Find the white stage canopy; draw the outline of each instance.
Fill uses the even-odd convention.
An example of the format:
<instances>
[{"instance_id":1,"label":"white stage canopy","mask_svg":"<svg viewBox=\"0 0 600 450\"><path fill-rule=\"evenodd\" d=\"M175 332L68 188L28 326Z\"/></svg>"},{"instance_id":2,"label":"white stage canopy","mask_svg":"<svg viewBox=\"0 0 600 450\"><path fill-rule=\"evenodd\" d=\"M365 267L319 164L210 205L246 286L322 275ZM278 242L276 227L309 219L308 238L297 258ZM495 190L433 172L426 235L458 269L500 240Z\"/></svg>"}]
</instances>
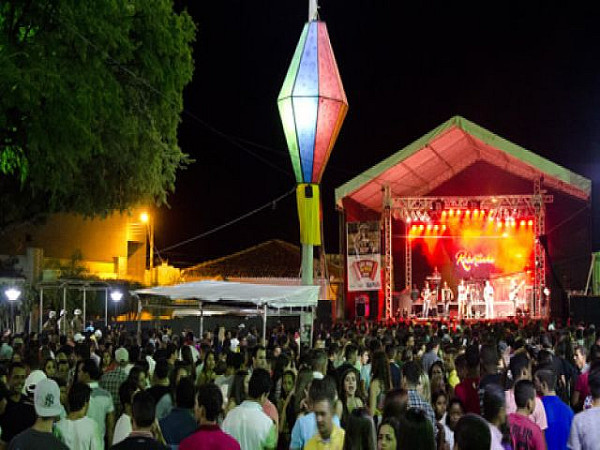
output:
<instances>
[{"instance_id":1,"label":"white stage canopy","mask_svg":"<svg viewBox=\"0 0 600 450\"><path fill-rule=\"evenodd\" d=\"M273 308L302 307L312 307L317 306L320 286L289 286L265 285L217 281L198 281L169 286L164 286L135 290L136 294L161 296L173 299L195 299L205 303L238 304L254 304L258 306L267 306Z\"/></svg>"}]
</instances>

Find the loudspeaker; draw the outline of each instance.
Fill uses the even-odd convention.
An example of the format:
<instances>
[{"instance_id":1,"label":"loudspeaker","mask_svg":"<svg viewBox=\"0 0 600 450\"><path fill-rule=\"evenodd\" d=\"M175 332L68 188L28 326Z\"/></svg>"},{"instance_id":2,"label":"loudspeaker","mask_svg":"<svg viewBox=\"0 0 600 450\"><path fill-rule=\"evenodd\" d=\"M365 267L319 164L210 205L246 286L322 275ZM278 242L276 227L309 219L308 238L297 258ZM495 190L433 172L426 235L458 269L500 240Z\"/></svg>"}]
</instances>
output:
<instances>
[{"instance_id":1,"label":"loudspeaker","mask_svg":"<svg viewBox=\"0 0 600 450\"><path fill-rule=\"evenodd\" d=\"M600 326L600 296L571 296L569 302L570 318L576 323L580 322L593 323L597 326Z\"/></svg>"},{"instance_id":2,"label":"loudspeaker","mask_svg":"<svg viewBox=\"0 0 600 450\"><path fill-rule=\"evenodd\" d=\"M318 300L317 308L316 313L316 322L317 322L326 326L332 326L332 302L329 300Z\"/></svg>"}]
</instances>

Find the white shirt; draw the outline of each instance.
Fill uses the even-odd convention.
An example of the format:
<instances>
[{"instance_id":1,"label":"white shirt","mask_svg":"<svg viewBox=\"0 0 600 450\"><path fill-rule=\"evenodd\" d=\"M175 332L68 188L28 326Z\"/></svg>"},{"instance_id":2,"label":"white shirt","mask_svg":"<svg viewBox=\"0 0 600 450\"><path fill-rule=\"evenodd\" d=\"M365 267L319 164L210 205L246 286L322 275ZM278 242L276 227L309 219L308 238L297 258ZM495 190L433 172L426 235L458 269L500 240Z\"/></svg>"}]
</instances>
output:
<instances>
[{"instance_id":1,"label":"white shirt","mask_svg":"<svg viewBox=\"0 0 600 450\"><path fill-rule=\"evenodd\" d=\"M92 382L88 384L92 390L88 409L87 416L95 421L98 426L99 434L103 440L106 430L106 416L114 411L114 406L111 394L107 391L99 387L98 382Z\"/></svg>"},{"instance_id":2,"label":"white shirt","mask_svg":"<svg viewBox=\"0 0 600 450\"><path fill-rule=\"evenodd\" d=\"M229 412L222 424L222 430L230 435L238 441L242 450L255 450L263 448L263 445L267 440L274 425L273 421L264 413L260 404L254 401L247 400Z\"/></svg>"},{"instance_id":3,"label":"white shirt","mask_svg":"<svg viewBox=\"0 0 600 450\"><path fill-rule=\"evenodd\" d=\"M492 286L490 285L489 285L484 288L484 297L486 301L493 301L494 294L494 290Z\"/></svg>"},{"instance_id":4,"label":"white shirt","mask_svg":"<svg viewBox=\"0 0 600 450\"><path fill-rule=\"evenodd\" d=\"M63 419L55 424L60 433L62 442L70 449L79 450L103 450L104 444L99 432L98 427L95 421L87 416L76 420Z\"/></svg>"},{"instance_id":5,"label":"white shirt","mask_svg":"<svg viewBox=\"0 0 600 450\"><path fill-rule=\"evenodd\" d=\"M114 432L112 446L122 441L129 436L132 431L132 427L131 418L127 414L123 413L119 418L116 423Z\"/></svg>"}]
</instances>

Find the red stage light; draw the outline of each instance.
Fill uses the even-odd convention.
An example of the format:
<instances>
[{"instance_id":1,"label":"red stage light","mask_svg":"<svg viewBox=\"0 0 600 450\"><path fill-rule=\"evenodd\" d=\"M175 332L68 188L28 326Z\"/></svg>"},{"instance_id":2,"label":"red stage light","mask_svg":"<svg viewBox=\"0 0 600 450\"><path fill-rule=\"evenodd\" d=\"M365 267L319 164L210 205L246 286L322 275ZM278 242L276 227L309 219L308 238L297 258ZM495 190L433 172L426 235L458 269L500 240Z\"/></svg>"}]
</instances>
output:
<instances>
[{"instance_id":1,"label":"red stage light","mask_svg":"<svg viewBox=\"0 0 600 450\"><path fill-rule=\"evenodd\" d=\"M445 226L447 225L442 225L442 230L445 231L447 227Z\"/></svg>"},{"instance_id":2,"label":"red stage light","mask_svg":"<svg viewBox=\"0 0 600 450\"><path fill-rule=\"evenodd\" d=\"M421 224L419 227L419 230L423 231L424 229L424 225Z\"/></svg>"},{"instance_id":3,"label":"red stage light","mask_svg":"<svg viewBox=\"0 0 600 450\"><path fill-rule=\"evenodd\" d=\"M533 220L529 220L528 222L528 226L533 226Z\"/></svg>"},{"instance_id":4,"label":"red stage light","mask_svg":"<svg viewBox=\"0 0 600 450\"><path fill-rule=\"evenodd\" d=\"M432 228L432 225L430 224L427 225L427 229L429 232Z\"/></svg>"},{"instance_id":5,"label":"red stage light","mask_svg":"<svg viewBox=\"0 0 600 450\"><path fill-rule=\"evenodd\" d=\"M520 222L520 226L525 226L526 224L525 220L521 220Z\"/></svg>"},{"instance_id":6,"label":"red stage light","mask_svg":"<svg viewBox=\"0 0 600 450\"><path fill-rule=\"evenodd\" d=\"M470 215L471 211L470 210L466 210L465 215L468 215L466 216Z\"/></svg>"},{"instance_id":7,"label":"red stage light","mask_svg":"<svg viewBox=\"0 0 600 450\"><path fill-rule=\"evenodd\" d=\"M449 210L449 215L452 216L454 215L454 210L452 209Z\"/></svg>"},{"instance_id":8,"label":"red stage light","mask_svg":"<svg viewBox=\"0 0 600 450\"><path fill-rule=\"evenodd\" d=\"M412 225L411 229L414 230L418 229L417 228L417 226L416 225Z\"/></svg>"},{"instance_id":9,"label":"red stage light","mask_svg":"<svg viewBox=\"0 0 600 450\"><path fill-rule=\"evenodd\" d=\"M474 210L474 215L479 215L479 210L477 209Z\"/></svg>"},{"instance_id":10,"label":"red stage light","mask_svg":"<svg viewBox=\"0 0 600 450\"><path fill-rule=\"evenodd\" d=\"M457 216L460 216L461 215L461 211L459 210L457 210L456 213Z\"/></svg>"},{"instance_id":11,"label":"red stage light","mask_svg":"<svg viewBox=\"0 0 600 450\"><path fill-rule=\"evenodd\" d=\"M435 225L434 228L435 231L438 231L439 227L438 225Z\"/></svg>"},{"instance_id":12,"label":"red stage light","mask_svg":"<svg viewBox=\"0 0 600 450\"><path fill-rule=\"evenodd\" d=\"M406 220L406 223L411 223L412 220L409 216Z\"/></svg>"},{"instance_id":13,"label":"red stage light","mask_svg":"<svg viewBox=\"0 0 600 450\"><path fill-rule=\"evenodd\" d=\"M512 228L516 227L516 223L513 219L511 222L511 227L514 227Z\"/></svg>"},{"instance_id":14,"label":"red stage light","mask_svg":"<svg viewBox=\"0 0 600 450\"><path fill-rule=\"evenodd\" d=\"M495 219L491 216L489 216L489 222L493 222L494 220Z\"/></svg>"},{"instance_id":15,"label":"red stage light","mask_svg":"<svg viewBox=\"0 0 600 450\"><path fill-rule=\"evenodd\" d=\"M442 215L441 213L442 217L444 217L446 216L446 211L442 211Z\"/></svg>"}]
</instances>

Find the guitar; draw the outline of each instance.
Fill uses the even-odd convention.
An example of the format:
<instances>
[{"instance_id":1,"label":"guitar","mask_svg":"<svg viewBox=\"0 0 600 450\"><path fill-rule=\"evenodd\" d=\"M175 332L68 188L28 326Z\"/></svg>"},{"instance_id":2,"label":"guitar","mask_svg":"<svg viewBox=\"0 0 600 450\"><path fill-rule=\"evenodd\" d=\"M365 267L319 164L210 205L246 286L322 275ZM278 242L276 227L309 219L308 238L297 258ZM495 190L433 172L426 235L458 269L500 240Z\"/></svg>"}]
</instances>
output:
<instances>
[{"instance_id":1,"label":"guitar","mask_svg":"<svg viewBox=\"0 0 600 450\"><path fill-rule=\"evenodd\" d=\"M517 285L512 289L510 290L509 295L509 300L514 303L516 303L518 296L518 294L521 289L525 283L524 279Z\"/></svg>"}]
</instances>

